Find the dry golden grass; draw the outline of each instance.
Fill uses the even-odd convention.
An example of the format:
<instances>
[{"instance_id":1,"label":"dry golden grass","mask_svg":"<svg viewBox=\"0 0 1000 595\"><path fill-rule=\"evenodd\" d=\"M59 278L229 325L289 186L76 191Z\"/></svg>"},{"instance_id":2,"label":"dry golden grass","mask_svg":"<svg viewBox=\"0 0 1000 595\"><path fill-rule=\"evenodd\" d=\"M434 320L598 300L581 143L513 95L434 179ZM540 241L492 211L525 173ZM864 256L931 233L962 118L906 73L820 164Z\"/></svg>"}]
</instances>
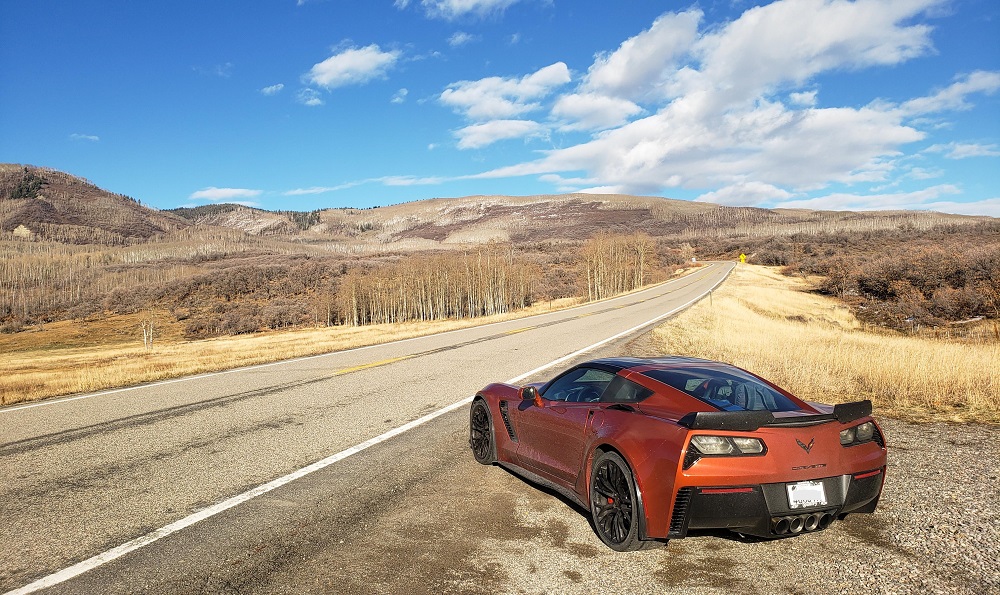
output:
<instances>
[{"instance_id":1,"label":"dry golden grass","mask_svg":"<svg viewBox=\"0 0 1000 595\"><path fill-rule=\"evenodd\" d=\"M773 269L742 264L715 294L654 331L656 346L664 353L693 356L729 362L760 375L807 400L832 403L871 398L878 413L913 419L1000 422L1000 343L966 343L867 330L838 301L811 293L805 281L781 276Z\"/></svg>"},{"instance_id":2,"label":"dry golden grass","mask_svg":"<svg viewBox=\"0 0 1000 595\"><path fill-rule=\"evenodd\" d=\"M166 311L156 316L157 334L152 352L143 348L140 315L118 316L97 321L67 321L50 324L39 330L0 336L0 405L31 401L59 395L94 391L329 352L382 343L533 315L577 305L578 297L539 303L516 313L471 319L348 327L333 327L271 332L186 342L182 335L183 324L174 322Z\"/></svg>"}]
</instances>

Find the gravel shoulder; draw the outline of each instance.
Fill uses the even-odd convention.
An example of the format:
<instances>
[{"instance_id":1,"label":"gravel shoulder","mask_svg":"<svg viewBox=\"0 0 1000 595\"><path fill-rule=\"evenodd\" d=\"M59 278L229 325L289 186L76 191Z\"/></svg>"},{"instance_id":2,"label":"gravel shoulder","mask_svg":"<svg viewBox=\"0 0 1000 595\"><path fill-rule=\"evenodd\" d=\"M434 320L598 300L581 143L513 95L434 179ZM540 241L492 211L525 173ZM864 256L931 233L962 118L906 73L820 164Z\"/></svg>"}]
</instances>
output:
<instances>
[{"instance_id":1,"label":"gravel shoulder","mask_svg":"<svg viewBox=\"0 0 1000 595\"><path fill-rule=\"evenodd\" d=\"M663 549L621 555L602 547L583 515L555 497L525 488L512 495L520 534L534 534L528 539L488 538L477 551L483 562L507 567L504 593L585 593L629 588L634 593L824 593L839 592L984 594L1000 592L1000 551L998 469L1000 451L995 442L996 427L979 425L922 424L887 419L883 424L890 446L887 480L878 511L873 515L852 515L827 530L790 539L769 541L743 539L733 533L711 532L671 542Z\"/></svg>"}]
</instances>

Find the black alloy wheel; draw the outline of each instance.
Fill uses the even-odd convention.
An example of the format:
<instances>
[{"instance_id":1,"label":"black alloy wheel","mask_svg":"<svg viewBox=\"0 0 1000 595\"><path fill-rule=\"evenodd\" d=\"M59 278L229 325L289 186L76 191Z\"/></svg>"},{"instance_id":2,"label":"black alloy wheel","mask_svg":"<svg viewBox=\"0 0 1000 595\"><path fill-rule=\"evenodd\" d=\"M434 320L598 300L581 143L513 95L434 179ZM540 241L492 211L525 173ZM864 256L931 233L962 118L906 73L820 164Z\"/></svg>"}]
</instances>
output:
<instances>
[{"instance_id":1,"label":"black alloy wheel","mask_svg":"<svg viewBox=\"0 0 1000 595\"><path fill-rule=\"evenodd\" d=\"M591 511L594 528L602 541L616 551L637 551L659 543L639 540L639 517L641 513L636 495L635 482L630 468L621 456L614 452L607 452L599 455L594 463L590 484Z\"/></svg>"},{"instance_id":2,"label":"black alloy wheel","mask_svg":"<svg viewBox=\"0 0 1000 595\"><path fill-rule=\"evenodd\" d=\"M477 399L473 402L470 412L470 433L469 444L477 462L486 465L490 465L496 461L496 457L491 418L487 404L481 399Z\"/></svg>"}]
</instances>

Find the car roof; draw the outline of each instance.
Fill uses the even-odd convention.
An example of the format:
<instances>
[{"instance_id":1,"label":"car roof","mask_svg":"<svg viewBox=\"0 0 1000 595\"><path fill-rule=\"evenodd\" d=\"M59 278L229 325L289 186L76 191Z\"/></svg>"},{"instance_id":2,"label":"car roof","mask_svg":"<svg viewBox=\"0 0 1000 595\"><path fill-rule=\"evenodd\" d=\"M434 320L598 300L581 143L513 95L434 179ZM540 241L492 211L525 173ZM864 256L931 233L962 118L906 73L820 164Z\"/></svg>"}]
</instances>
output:
<instances>
[{"instance_id":1,"label":"car roof","mask_svg":"<svg viewBox=\"0 0 1000 595\"><path fill-rule=\"evenodd\" d=\"M716 404L708 403L686 391L678 389L655 372L670 370L711 375L720 374L726 377L734 377L746 381L753 379L775 389L800 409L809 411L812 407L786 391L747 371L728 363L699 358L680 356L660 356L658 357L613 357L592 360L579 365L599 368L617 374L625 370L640 375L662 386L654 391L656 395L664 396L664 391L673 395L671 399L676 403L676 399L683 396L690 398L686 412L698 411L707 404L715 410L720 409ZM693 406L697 402L699 406Z\"/></svg>"},{"instance_id":2,"label":"car roof","mask_svg":"<svg viewBox=\"0 0 1000 595\"><path fill-rule=\"evenodd\" d=\"M707 365L729 368L734 368L731 365L716 361L692 357L676 356L661 356L657 357L619 357L603 358L589 361L580 365L600 367L617 372L623 370L635 368L654 369L676 368L695 367L693 366L703 367Z\"/></svg>"}]
</instances>

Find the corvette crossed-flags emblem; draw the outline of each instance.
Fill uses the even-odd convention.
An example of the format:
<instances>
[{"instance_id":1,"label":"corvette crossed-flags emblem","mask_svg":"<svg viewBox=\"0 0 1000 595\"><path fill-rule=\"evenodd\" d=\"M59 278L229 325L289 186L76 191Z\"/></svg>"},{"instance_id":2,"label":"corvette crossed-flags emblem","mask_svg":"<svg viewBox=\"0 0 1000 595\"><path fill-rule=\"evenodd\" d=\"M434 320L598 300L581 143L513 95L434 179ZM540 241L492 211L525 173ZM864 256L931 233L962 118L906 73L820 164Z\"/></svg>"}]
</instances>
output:
<instances>
[{"instance_id":1,"label":"corvette crossed-flags emblem","mask_svg":"<svg viewBox=\"0 0 1000 595\"><path fill-rule=\"evenodd\" d=\"M814 444L815 440L813 437L808 444L808 445L797 439L796 438L796 443L804 450L809 454Z\"/></svg>"}]
</instances>

